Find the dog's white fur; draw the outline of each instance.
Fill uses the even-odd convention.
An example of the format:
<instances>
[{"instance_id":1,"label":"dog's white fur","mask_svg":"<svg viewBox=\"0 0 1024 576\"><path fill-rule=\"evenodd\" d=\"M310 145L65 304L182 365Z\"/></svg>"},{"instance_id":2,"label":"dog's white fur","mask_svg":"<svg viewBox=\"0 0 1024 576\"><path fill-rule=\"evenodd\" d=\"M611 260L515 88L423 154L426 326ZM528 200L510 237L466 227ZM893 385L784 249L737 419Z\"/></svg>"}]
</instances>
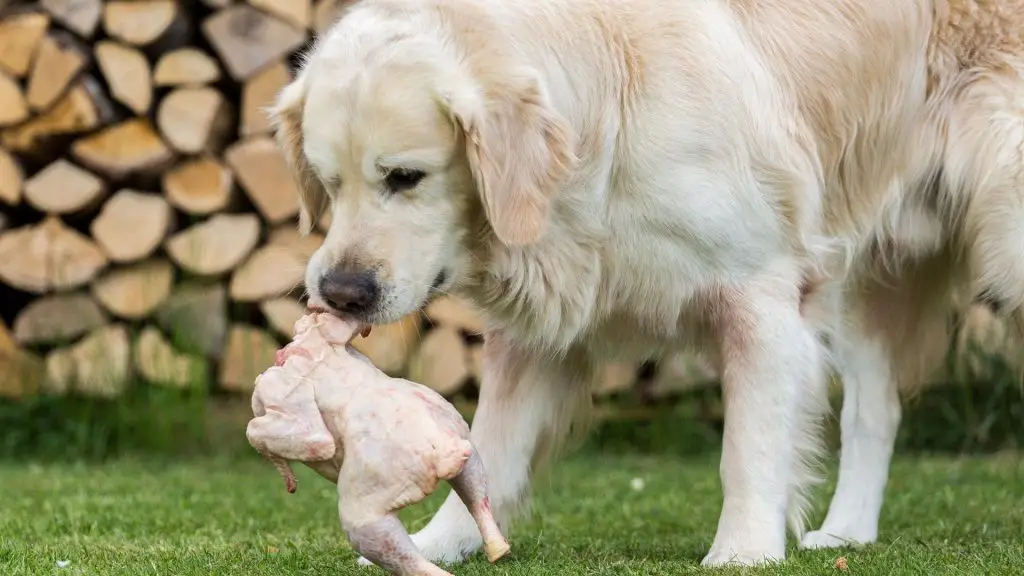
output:
<instances>
[{"instance_id":1,"label":"dog's white fur","mask_svg":"<svg viewBox=\"0 0 1024 576\"><path fill-rule=\"evenodd\" d=\"M985 292L1017 315L1024 303L1024 98L1024 0L367 0L356 3L316 45L272 110L280 143L301 180L304 231L329 207L332 220L324 243L309 262L306 280L311 299L323 305L318 280L334 266L374 271L384 294L363 320L381 324L415 311L430 297L432 282L476 301L488 318L482 391L471 434L488 470L492 507L505 526L528 493L531 467L559 444L587 403L595 358L643 359L686 347L707 353L720 364L726 413L721 473L725 502L705 565L748 564L785 557L786 514L800 536L806 490L814 481L820 419L826 411L826 351L820 336L828 333L845 385L840 483L822 530L802 535L805 547L873 541L900 411L899 386L917 383L945 342L947 312L954 302ZM481 545L472 519L458 498L451 498L413 541L433 560L458 561ZM427 173L411 191L387 192L383 177L396 166Z\"/></svg>"}]
</instances>

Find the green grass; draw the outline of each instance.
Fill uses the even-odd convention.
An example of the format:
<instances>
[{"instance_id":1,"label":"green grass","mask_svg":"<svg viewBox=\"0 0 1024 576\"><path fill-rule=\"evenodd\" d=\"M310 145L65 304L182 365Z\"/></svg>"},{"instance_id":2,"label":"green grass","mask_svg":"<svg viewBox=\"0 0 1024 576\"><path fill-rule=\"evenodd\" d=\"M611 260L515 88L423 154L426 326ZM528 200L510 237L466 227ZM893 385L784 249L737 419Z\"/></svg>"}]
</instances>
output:
<instances>
[{"instance_id":1,"label":"green grass","mask_svg":"<svg viewBox=\"0 0 1024 576\"><path fill-rule=\"evenodd\" d=\"M104 464L0 463L0 575L184 575L384 574L379 569L358 569L337 523L335 487L303 467L298 467L299 491L290 496L270 465L255 458L210 458L187 461L118 459ZM560 463L538 487L533 517L516 525L510 535L514 553L493 567L479 557L452 570L458 575L661 575L703 572L698 565L714 534L720 500L716 456L614 455L586 452ZM804 552L791 549L786 564L753 571L729 570L728 574L833 574L835 557L846 556L850 574L1011 574L1024 567L1024 461L1018 453L958 458L901 456L894 465L879 544L857 550ZM445 487L424 504L405 510L402 517L415 528L423 525L446 491ZM645 480L644 490L634 491L629 484L636 476ZM827 500L824 492L818 499L821 509Z\"/></svg>"}]
</instances>

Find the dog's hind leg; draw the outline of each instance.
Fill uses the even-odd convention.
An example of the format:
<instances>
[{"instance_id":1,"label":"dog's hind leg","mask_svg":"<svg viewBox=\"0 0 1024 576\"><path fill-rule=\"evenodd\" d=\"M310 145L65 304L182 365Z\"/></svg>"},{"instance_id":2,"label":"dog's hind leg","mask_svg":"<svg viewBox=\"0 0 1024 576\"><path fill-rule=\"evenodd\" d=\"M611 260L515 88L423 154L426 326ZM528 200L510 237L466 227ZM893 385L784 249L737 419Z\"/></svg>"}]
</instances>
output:
<instances>
[{"instance_id":1,"label":"dog's hind leg","mask_svg":"<svg viewBox=\"0 0 1024 576\"><path fill-rule=\"evenodd\" d=\"M999 65L975 72L966 80L949 115L947 147L943 173L948 205L959 208L958 218L962 220L961 245L969 263L971 297L984 299L996 303L1001 312L1010 318L1019 332L1024 329L1024 57L1007 59Z\"/></svg>"}]
</instances>

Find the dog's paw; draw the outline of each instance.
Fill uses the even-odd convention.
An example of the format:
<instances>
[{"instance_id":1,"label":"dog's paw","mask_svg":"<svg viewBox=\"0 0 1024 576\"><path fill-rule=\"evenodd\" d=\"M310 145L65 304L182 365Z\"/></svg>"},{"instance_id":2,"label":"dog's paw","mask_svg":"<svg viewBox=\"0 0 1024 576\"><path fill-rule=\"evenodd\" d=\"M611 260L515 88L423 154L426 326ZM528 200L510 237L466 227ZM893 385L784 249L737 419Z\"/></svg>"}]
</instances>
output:
<instances>
[{"instance_id":1,"label":"dog's paw","mask_svg":"<svg viewBox=\"0 0 1024 576\"><path fill-rule=\"evenodd\" d=\"M842 533L845 531L831 531L823 529L822 530L812 531L806 533L801 540L800 545L801 549L823 549L847 547L859 546L873 542L874 538L851 536Z\"/></svg>"},{"instance_id":2,"label":"dog's paw","mask_svg":"<svg viewBox=\"0 0 1024 576\"><path fill-rule=\"evenodd\" d=\"M713 547L701 562L701 566L708 568L713 568L731 566L754 566L784 561L784 553L778 553L754 550L734 550L725 548L719 549Z\"/></svg>"},{"instance_id":3,"label":"dog's paw","mask_svg":"<svg viewBox=\"0 0 1024 576\"><path fill-rule=\"evenodd\" d=\"M374 566L373 562L372 562L364 557L360 556L357 561L357 565L361 567L370 567Z\"/></svg>"},{"instance_id":4,"label":"dog's paw","mask_svg":"<svg viewBox=\"0 0 1024 576\"><path fill-rule=\"evenodd\" d=\"M474 524L470 524L470 530L459 524L450 527L438 526L433 523L411 536L412 541L427 559L434 563L453 564L460 563L482 547L482 539Z\"/></svg>"}]
</instances>

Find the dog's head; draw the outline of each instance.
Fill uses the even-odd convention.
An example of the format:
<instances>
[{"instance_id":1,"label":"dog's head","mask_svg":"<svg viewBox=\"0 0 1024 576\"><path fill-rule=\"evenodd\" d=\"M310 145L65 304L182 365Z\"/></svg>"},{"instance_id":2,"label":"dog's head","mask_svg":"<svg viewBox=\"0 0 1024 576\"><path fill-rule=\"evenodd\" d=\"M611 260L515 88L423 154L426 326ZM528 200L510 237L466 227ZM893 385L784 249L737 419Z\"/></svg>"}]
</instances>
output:
<instances>
[{"instance_id":1,"label":"dog's head","mask_svg":"<svg viewBox=\"0 0 1024 576\"><path fill-rule=\"evenodd\" d=\"M444 292L459 284L475 261L469 249L484 236L514 247L534 243L544 234L552 197L568 175L574 161L571 131L551 106L539 74L494 45L501 41L474 28L474 24L417 1L401 8L368 2L349 11L310 52L294 81L282 90L270 112L280 144L300 186L300 230L306 234L326 211L332 219L324 243L307 264L306 285L311 301L372 324L390 322L421 307L432 294Z\"/></svg>"}]
</instances>

